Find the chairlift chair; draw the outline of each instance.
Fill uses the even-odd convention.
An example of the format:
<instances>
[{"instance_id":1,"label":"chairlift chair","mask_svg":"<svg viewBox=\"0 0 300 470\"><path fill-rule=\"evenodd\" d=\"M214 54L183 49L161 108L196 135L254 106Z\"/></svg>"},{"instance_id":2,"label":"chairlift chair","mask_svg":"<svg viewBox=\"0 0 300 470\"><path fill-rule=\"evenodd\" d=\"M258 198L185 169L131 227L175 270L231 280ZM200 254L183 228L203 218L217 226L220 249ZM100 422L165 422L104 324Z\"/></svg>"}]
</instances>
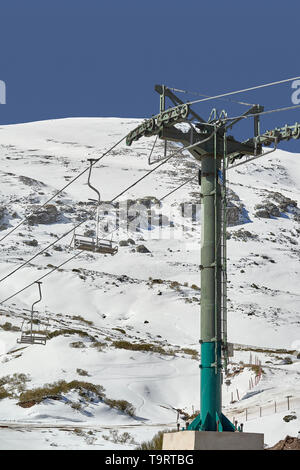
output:
<instances>
[{"instance_id":1,"label":"chairlift chair","mask_svg":"<svg viewBox=\"0 0 300 470\"><path fill-rule=\"evenodd\" d=\"M36 284L38 284L39 292L39 299L32 304L31 310L31 314L29 322L29 331L25 326L25 318L23 321L21 329L21 338L17 339L17 343L22 344L35 344L46 345L47 334L32 330L34 325L33 323L34 307L34 306L42 300L41 288L41 284L43 284L39 281L36 281Z\"/></svg>"},{"instance_id":2,"label":"chairlift chair","mask_svg":"<svg viewBox=\"0 0 300 470\"><path fill-rule=\"evenodd\" d=\"M99 211L101 198L100 193L96 188L91 185L90 181L92 168L93 164L98 160L96 159L88 159L90 164L88 180L88 186L96 192L98 199L89 199L89 200L97 203L96 226L96 237L89 237L81 235L75 233L73 238L74 242L74 248L81 250L89 251L97 253L115 255L118 251L118 245L111 240L99 238Z\"/></svg>"},{"instance_id":3,"label":"chairlift chair","mask_svg":"<svg viewBox=\"0 0 300 470\"><path fill-rule=\"evenodd\" d=\"M74 247L81 250L91 251L97 253L108 254L115 255L118 251L118 246L110 240L104 239L98 239L94 237L87 237L74 234Z\"/></svg>"}]
</instances>

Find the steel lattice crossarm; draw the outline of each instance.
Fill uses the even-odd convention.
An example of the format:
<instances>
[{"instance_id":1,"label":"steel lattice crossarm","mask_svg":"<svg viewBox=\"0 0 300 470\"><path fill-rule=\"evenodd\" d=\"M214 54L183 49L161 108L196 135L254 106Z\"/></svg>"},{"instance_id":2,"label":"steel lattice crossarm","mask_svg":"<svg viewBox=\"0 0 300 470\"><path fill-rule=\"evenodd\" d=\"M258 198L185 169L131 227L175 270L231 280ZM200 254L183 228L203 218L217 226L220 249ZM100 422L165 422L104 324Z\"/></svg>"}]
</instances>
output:
<instances>
[{"instance_id":1,"label":"steel lattice crossarm","mask_svg":"<svg viewBox=\"0 0 300 470\"><path fill-rule=\"evenodd\" d=\"M283 128L276 128L272 130L267 131L262 134L248 140L242 143L243 145L254 146L254 151L253 155L258 156L262 153L262 146L269 147L272 143L276 147L280 141L288 141L291 139L300 139L300 124L296 122L294 125L290 126L286 124ZM235 160L240 159L246 155L240 152L234 153L228 153L228 164L232 164Z\"/></svg>"},{"instance_id":2,"label":"steel lattice crossarm","mask_svg":"<svg viewBox=\"0 0 300 470\"><path fill-rule=\"evenodd\" d=\"M183 103L173 92L163 85L156 85L155 89L160 95L160 113L145 121L135 129L129 133L126 139L126 143L129 147L133 142L143 137L148 137L156 135L161 139L167 141L179 142L185 146L188 146L204 139L204 143L197 146L189 151L197 160L201 160L205 156L214 154L214 139L205 139L214 133L215 131L217 135L216 144L218 154L223 155L224 139L224 133L227 128L231 128L238 122L248 115L258 115L254 117L254 135L258 137L259 131L259 114L264 108L259 105L252 105L242 116L237 118L226 127L227 123L226 119L217 119L206 121L187 104ZM245 142L240 142L230 135L226 136L228 155L233 155L237 158L261 152L262 147L260 143L251 139ZM176 106L165 110L165 100L167 96ZM184 129L176 125L183 122L189 123L189 127ZM196 119L196 123L191 122L192 119Z\"/></svg>"},{"instance_id":3,"label":"steel lattice crossarm","mask_svg":"<svg viewBox=\"0 0 300 470\"><path fill-rule=\"evenodd\" d=\"M189 106L184 104L167 110L145 121L139 126L135 129L129 133L126 139L126 144L130 146L132 142L146 135L146 137L158 134L162 126L167 125L171 125L185 121L189 113Z\"/></svg>"},{"instance_id":4,"label":"steel lattice crossarm","mask_svg":"<svg viewBox=\"0 0 300 470\"><path fill-rule=\"evenodd\" d=\"M275 130L267 131L262 135L258 137L263 144L266 145L270 145L270 144L274 137L278 138L279 141L283 140L298 139L300 138L300 124L296 122L295 125L291 126L286 125L282 128L277 128L273 129Z\"/></svg>"},{"instance_id":5,"label":"steel lattice crossarm","mask_svg":"<svg viewBox=\"0 0 300 470\"><path fill-rule=\"evenodd\" d=\"M156 135L161 139L167 141L179 142L185 146L188 146L202 140L204 141L189 151L197 160L201 160L204 156L213 154L214 150L214 143L213 139L204 139L216 132L217 138L216 140L217 154L222 155L224 144L224 134L226 129L232 126L243 118L238 118L226 128L227 119L206 122L198 115L192 111L188 104L181 104L160 113L145 121L135 129L129 133L126 139L126 144L130 146L132 142L144 137L148 137ZM231 135L226 136L228 164L232 164L238 159L249 156L256 156L263 155L263 146L269 147L273 143L275 147L281 141L300 138L300 124L296 122L293 126L286 125L281 128L277 128L258 134L257 118L254 116L255 124L255 136L243 142L238 141ZM248 110L244 115L259 113L263 109L260 105L255 105ZM191 113L199 121L192 124L188 117ZM189 127L184 129L176 125L185 122L189 122Z\"/></svg>"},{"instance_id":6,"label":"steel lattice crossarm","mask_svg":"<svg viewBox=\"0 0 300 470\"><path fill-rule=\"evenodd\" d=\"M202 140L206 141L190 150L191 154L199 161L206 155L212 155L214 151L214 143L212 139L203 139L214 133L216 128L217 138L217 154L223 154L225 125L226 121L222 121L212 122L199 122L192 124L187 118L191 111L188 105L179 105L161 113L145 121L139 126L128 134L126 140L126 144L130 146L132 142L144 137L148 137L156 135L162 140L182 143L185 147ZM238 141L232 136L228 135L226 139L227 143L228 155L234 154L236 158L240 158L245 155L254 155L255 150L261 150L261 145L251 140L242 143ZM189 129L183 129L179 127L175 127L175 125L184 122L190 122ZM253 112L252 107L249 111Z\"/></svg>"}]
</instances>

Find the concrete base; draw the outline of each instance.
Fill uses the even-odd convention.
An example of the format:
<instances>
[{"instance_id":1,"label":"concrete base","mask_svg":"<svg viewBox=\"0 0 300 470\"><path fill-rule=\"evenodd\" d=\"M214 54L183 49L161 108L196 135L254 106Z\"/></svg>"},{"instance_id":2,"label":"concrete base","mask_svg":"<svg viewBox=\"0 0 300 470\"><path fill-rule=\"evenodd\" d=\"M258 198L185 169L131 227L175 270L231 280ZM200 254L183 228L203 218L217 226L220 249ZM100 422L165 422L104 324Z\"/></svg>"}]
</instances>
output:
<instances>
[{"instance_id":1,"label":"concrete base","mask_svg":"<svg viewBox=\"0 0 300 470\"><path fill-rule=\"evenodd\" d=\"M182 431L169 433L165 433L163 437L163 450L264 450L264 434L237 432L224 432L202 431L190 431Z\"/></svg>"}]
</instances>

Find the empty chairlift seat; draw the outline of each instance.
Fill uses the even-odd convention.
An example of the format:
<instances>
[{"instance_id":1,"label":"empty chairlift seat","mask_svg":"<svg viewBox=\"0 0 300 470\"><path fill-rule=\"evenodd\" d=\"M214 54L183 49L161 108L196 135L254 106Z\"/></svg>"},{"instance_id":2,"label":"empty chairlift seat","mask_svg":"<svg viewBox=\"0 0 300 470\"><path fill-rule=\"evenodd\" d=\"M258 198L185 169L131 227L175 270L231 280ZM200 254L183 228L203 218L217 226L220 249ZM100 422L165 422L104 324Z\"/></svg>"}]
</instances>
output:
<instances>
[{"instance_id":1,"label":"empty chairlift seat","mask_svg":"<svg viewBox=\"0 0 300 470\"><path fill-rule=\"evenodd\" d=\"M22 344L35 344L46 345L47 335L48 334L41 334L40 332L36 332L32 331L31 330L27 331L22 327L21 338L17 339L17 343Z\"/></svg>"},{"instance_id":2,"label":"empty chairlift seat","mask_svg":"<svg viewBox=\"0 0 300 470\"><path fill-rule=\"evenodd\" d=\"M88 185L97 195L97 199L88 199L91 201L95 201L97 209L96 214L96 237L89 237L77 234L74 232L73 240L75 249L90 251L95 253L115 255L118 251L118 245L111 240L104 239L100 239L98 235L99 233L99 210L101 198L100 193L90 182L92 169L93 165L97 162L97 159L88 159L90 164L88 180Z\"/></svg>"},{"instance_id":3,"label":"empty chairlift seat","mask_svg":"<svg viewBox=\"0 0 300 470\"><path fill-rule=\"evenodd\" d=\"M113 242L109 240L103 239L99 239L92 237L92 238L79 235L75 234L74 237L74 247L81 250L91 251L96 253L105 254L115 255L118 251L118 245Z\"/></svg>"},{"instance_id":4,"label":"empty chairlift seat","mask_svg":"<svg viewBox=\"0 0 300 470\"><path fill-rule=\"evenodd\" d=\"M36 280L36 284L38 284L39 292L39 299L32 304L31 311L30 320L24 319L21 328L21 338L17 339L17 343L22 344L36 344L45 345L47 338L47 332L48 324L44 330L37 329L37 324L40 324L34 320L34 306L42 300L41 287L41 282Z\"/></svg>"}]
</instances>

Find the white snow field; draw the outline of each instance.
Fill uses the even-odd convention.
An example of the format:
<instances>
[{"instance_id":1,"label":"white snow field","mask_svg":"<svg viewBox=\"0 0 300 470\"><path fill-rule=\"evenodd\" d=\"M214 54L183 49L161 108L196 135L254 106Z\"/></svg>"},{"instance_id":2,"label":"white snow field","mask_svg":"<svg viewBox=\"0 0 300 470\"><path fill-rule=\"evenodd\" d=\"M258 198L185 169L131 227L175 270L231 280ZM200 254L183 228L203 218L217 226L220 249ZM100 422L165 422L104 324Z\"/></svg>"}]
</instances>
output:
<instances>
[{"instance_id":1,"label":"white snow field","mask_svg":"<svg viewBox=\"0 0 300 470\"><path fill-rule=\"evenodd\" d=\"M28 320L32 303L39 299L36 284L13 296L19 291L76 254L72 241L74 225L83 222L77 233L94 230L93 205L88 199L96 194L87 186L87 172L51 201L46 213L31 218L1 241L0 282L0 449L134 449L141 442L149 439L159 430L176 427L177 417L184 426L184 413L190 415L199 408L200 260L200 220L182 216L181 203L200 203L197 177L164 200L160 209L165 217L161 228L153 222L149 231L144 223L140 231L127 230L124 225L113 233L113 240L121 243L115 256L84 252L45 278L42 285L42 301L36 305L35 324L37 329L48 330L49 338L46 345L17 344L23 320ZM230 200L234 207L235 214L228 230L228 340L235 344L235 353L223 386L224 413L244 424L244 431L265 432L265 443L269 447L288 434L296 436L300 428L300 341L299 290L300 178L300 155L278 150L271 155L228 171ZM87 158L97 158L142 121L137 119L103 118L69 118L0 127L1 190L0 211L0 239L88 166ZM102 201L108 202L149 170L148 159L154 140L144 138L126 148L125 140L93 167L92 182L100 191ZM197 166L189 154L173 158L123 195L117 201L144 200L148 197L159 199L196 173ZM50 383L48 396L38 399L35 389L44 387ZM158 143L151 158L162 157L163 145ZM60 391L52 385L59 381L74 385ZM101 221L113 223L114 212L112 207ZM45 247L44 252L17 271L13 271ZM124 411L124 399L135 408L133 413ZM45 248L66 232L71 232L50 248ZM104 389L102 396L92 388L101 385ZM140 252L139 245L144 245L149 252ZM254 378L261 366L260 380Z\"/></svg>"}]
</instances>

